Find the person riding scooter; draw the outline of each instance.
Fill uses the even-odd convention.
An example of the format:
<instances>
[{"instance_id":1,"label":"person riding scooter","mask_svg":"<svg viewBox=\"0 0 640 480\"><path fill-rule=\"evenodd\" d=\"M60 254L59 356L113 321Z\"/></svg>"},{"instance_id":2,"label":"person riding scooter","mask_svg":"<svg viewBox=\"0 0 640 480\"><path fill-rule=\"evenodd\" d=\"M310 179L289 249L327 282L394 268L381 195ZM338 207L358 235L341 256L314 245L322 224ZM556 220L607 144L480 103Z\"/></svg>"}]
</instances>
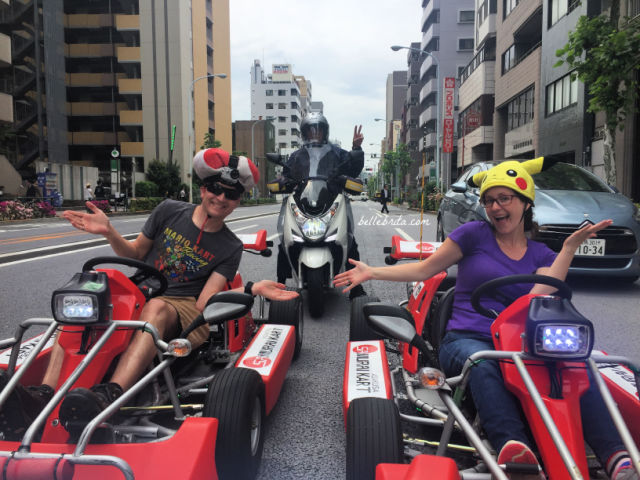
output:
<instances>
[{"instance_id":1,"label":"person riding scooter","mask_svg":"<svg viewBox=\"0 0 640 480\"><path fill-rule=\"evenodd\" d=\"M292 153L286 163L283 174L287 182L299 183L308 179L312 170L318 175L329 177L335 177L341 175L356 178L361 172L364 165L364 154L361 147L364 137L361 132L362 126L355 126L351 152L347 151L328 141L329 131L329 124L323 114L316 112L312 112L302 121L301 128L303 147ZM281 243L278 250L277 275L278 282L283 283L292 276L291 267ZM347 257L359 260L358 246L355 238L353 216L351 207L347 201L347 208L349 244ZM350 292L350 299L367 294L360 286ZM283 223L284 207L284 202L278 222L279 234ZM318 159L317 165L311 165L311 158ZM344 268L354 268L347 261Z\"/></svg>"}]
</instances>

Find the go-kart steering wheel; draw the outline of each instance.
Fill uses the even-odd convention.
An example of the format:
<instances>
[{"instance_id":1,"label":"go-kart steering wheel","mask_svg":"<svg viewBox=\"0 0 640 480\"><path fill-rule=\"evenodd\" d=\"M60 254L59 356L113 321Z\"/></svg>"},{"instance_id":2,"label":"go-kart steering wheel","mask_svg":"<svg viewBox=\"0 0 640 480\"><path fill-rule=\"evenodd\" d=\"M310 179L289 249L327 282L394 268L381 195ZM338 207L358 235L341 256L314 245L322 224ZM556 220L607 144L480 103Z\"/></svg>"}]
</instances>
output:
<instances>
[{"instance_id":1,"label":"go-kart steering wheel","mask_svg":"<svg viewBox=\"0 0 640 480\"><path fill-rule=\"evenodd\" d=\"M496 300L507 306L515 300L497 291L498 288L505 286L526 283L542 284L551 286L558 289L553 295L570 300L572 296L572 292L569 286L564 282L554 277L537 274L521 274L502 277L485 282L476 288L471 295L471 304L475 311L482 315L494 319L499 315L494 311L488 309L481 305L481 297L487 297Z\"/></svg>"},{"instance_id":2,"label":"go-kart steering wheel","mask_svg":"<svg viewBox=\"0 0 640 480\"><path fill-rule=\"evenodd\" d=\"M168 282L165 276L155 268L143 262L134 259L123 257L105 256L101 256L86 261L82 268L83 272L94 270L95 266L101 264L118 264L138 269L139 270L128 278L137 286L144 281L150 278L157 280L160 286L151 293L148 298L159 296L164 293L168 286Z\"/></svg>"}]
</instances>

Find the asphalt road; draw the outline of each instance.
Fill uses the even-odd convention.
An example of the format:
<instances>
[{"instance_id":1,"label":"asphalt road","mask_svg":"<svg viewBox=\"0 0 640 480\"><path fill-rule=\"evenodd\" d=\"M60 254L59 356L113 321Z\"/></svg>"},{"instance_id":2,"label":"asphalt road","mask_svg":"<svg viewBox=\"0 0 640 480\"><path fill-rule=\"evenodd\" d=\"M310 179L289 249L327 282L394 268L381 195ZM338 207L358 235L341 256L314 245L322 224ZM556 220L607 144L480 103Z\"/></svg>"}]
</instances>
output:
<instances>
[{"instance_id":1,"label":"asphalt road","mask_svg":"<svg viewBox=\"0 0 640 480\"><path fill-rule=\"evenodd\" d=\"M349 302L345 295L334 290L327 293L326 314L319 320L305 315L304 339L301 354L289 371L278 404L267 421L265 446L259 479L324 479L345 478L345 437L341 401L345 349L348 336ZM111 255L110 247L95 245L84 249L61 253L41 252L36 256L12 262L6 253L13 255L22 250L87 239L64 234L72 231L66 224L56 220L34 224L0 224L0 333L3 338L10 335L18 322L29 317L50 315L50 294L76 272L87 259L100 255ZM640 282L630 285L599 280L570 282L574 289L574 303L578 310L594 322L596 330L596 347L640 361L637 346L640 342ZM418 214L392 207L388 216L378 214L379 203L354 201L354 216L362 260L373 265L384 265L382 247L390 244L391 235L397 234L409 239L419 239ZM237 233L249 233L265 227L269 237L275 237L277 205L237 209L232 217L236 219L253 215L274 214L232 221L228 226ZM276 255L268 258L245 254L239 269L245 280L275 279ZM364 286L368 293L378 296L382 301L396 303L406 298L405 284L386 282L370 282ZM136 233L140 228L145 216L131 217L114 217L112 221L124 233ZM435 240L435 217L425 214L424 241Z\"/></svg>"}]
</instances>

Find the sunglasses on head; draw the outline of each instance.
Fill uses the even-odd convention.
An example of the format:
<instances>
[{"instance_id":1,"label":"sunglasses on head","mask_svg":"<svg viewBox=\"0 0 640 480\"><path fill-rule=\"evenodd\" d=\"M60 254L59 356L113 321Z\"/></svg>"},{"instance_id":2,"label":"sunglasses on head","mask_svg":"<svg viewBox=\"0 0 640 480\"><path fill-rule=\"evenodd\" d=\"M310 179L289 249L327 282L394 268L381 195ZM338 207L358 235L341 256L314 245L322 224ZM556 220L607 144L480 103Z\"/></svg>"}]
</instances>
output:
<instances>
[{"instance_id":1,"label":"sunglasses on head","mask_svg":"<svg viewBox=\"0 0 640 480\"><path fill-rule=\"evenodd\" d=\"M243 193L234 188L225 188L217 182L209 182L204 184L205 188L212 194L217 196L223 193L226 199L232 200L236 200L240 198Z\"/></svg>"}]
</instances>

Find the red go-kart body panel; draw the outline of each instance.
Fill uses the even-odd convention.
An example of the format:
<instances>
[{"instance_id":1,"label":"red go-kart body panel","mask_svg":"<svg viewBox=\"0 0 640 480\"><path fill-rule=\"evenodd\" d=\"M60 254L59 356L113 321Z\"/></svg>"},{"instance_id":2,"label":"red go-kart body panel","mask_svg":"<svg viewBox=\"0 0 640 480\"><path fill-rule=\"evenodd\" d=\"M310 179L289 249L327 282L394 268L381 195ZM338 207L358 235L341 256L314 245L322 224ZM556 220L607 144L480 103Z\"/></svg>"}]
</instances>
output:
<instances>
[{"instance_id":1,"label":"red go-kart body panel","mask_svg":"<svg viewBox=\"0 0 640 480\"><path fill-rule=\"evenodd\" d=\"M176 433L170 439L148 443L109 444L99 445L88 445L85 451L85 455L108 455L120 458L127 462L132 469L137 480L169 478L189 480L218 479L215 467L215 450L218 420L214 418L186 418ZM23 480L39 480L43 478L57 478L61 480L110 480L123 478L123 474L114 466L94 465L75 465L72 476L54 477L52 471L53 465L47 460L30 460L11 460L7 466L7 477ZM73 453L76 445L70 444L34 443L30 451L36 453ZM7 451L14 451L20 446L19 442L0 442L0 449ZM6 464L8 458L0 458L0 469ZM49 471L45 468L50 464Z\"/></svg>"},{"instance_id":2,"label":"red go-kart body panel","mask_svg":"<svg viewBox=\"0 0 640 480\"><path fill-rule=\"evenodd\" d=\"M368 397L391 399L392 395L391 381L385 348L383 341L364 341L348 342L346 356L343 389L343 417L346 423L348 406L354 399Z\"/></svg>"},{"instance_id":3,"label":"red go-kart body panel","mask_svg":"<svg viewBox=\"0 0 640 480\"><path fill-rule=\"evenodd\" d=\"M425 259L435 252L435 250L443 243L439 242L424 242L408 241L398 235L393 235L391 241L391 251L390 255L394 260L409 259Z\"/></svg>"},{"instance_id":4,"label":"red go-kart body panel","mask_svg":"<svg viewBox=\"0 0 640 480\"><path fill-rule=\"evenodd\" d=\"M286 375L292 360L295 348L295 327L286 325L267 324L261 326L247 349L237 361L235 366L254 370L260 374L265 386L265 409L267 416L276 403Z\"/></svg>"},{"instance_id":5,"label":"red go-kart body panel","mask_svg":"<svg viewBox=\"0 0 640 480\"><path fill-rule=\"evenodd\" d=\"M243 243L243 248L247 250L263 251L267 249L267 234L266 230L262 229L252 234L235 234Z\"/></svg>"},{"instance_id":6,"label":"red go-kart body panel","mask_svg":"<svg viewBox=\"0 0 640 480\"><path fill-rule=\"evenodd\" d=\"M416 283L407 305L407 308L412 315L417 332L424 333L425 324L432 303L439 286L446 277L446 272L440 272L429 279L421 282ZM419 353L418 349L406 343L402 343L403 363L403 367L410 373L415 374L418 369L418 361Z\"/></svg>"},{"instance_id":7,"label":"red go-kart body panel","mask_svg":"<svg viewBox=\"0 0 640 480\"><path fill-rule=\"evenodd\" d=\"M585 478L589 478L580 411L580 397L590 387L584 363L568 362L558 362L555 369L562 372L562 398L558 399L548 396L551 388L548 370L542 361L526 361L527 369L538 389L546 406L570 452ZM506 386L520 401L544 462L546 471L554 480L571 478L528 392L520 375L512 363L500 362L501 367ZM496 350L518 351L522 349L521 333L526 322L531 298L536 295L525 295L518 299L503 311L493 323L491 330Z\"/></svg>"},{"instance_id":8,"label":"red go-kart body panel","mask_svg":"<svg viewBox=\"0 0 640 480\"><path fill-rule=\"evenodd\" d=\"M427 478L442 480L459 480L460 476L455 461L447 457L441 457L430 455L419 455L414 458L410 464L378 464L376 468L375 477L376 480L423 480Z\"/></svg>"}]
</instances>

